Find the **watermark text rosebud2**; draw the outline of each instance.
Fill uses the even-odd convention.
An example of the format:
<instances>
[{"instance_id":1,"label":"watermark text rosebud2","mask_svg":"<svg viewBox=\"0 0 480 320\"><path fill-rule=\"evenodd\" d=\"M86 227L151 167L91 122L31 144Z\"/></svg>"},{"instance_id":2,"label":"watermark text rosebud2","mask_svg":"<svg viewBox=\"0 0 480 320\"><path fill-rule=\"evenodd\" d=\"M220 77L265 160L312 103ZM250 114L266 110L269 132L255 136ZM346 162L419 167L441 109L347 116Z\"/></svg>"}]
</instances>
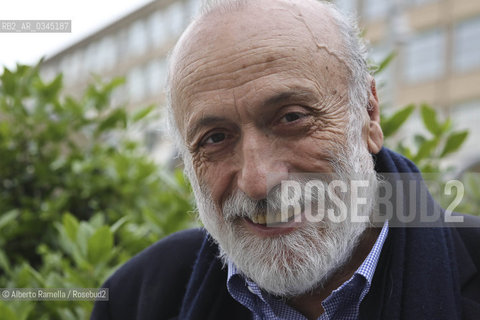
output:
<instances>
[{"instance_id":1,"label":"watermark text rosebud2","mask_svg":"<svg viewBox=\"0 0 480 320\"><path fill-rule=\"evenodd\" d=\"M396 173L367 176L340 177L334 174L300 174L278 181L272 179L268 182L271 190L268 203L274 205L268 208L265 214L266 225L275 227L290 226L289 222L341 223L347 220L353 223L370 223L381 226L385 220L389 220L392 227L404 226L409 227L444 227L450 223L458 226L469 227L464 222L464 217L454 212L455 208L460 204L464 194L464 186L459 180L450 180L445 182L424 179L420 174L400 174ZM436 192L436 197L448 197L452 199L445 208L441 208L431 195L429 188Z\"/></svg>"},{"instance_id":2,"label":"watermark text rosebud2","mask_svg":"<svg viewBox=\"0 0 480 320\"><path fill-rule=\"evenodd\" d=\"M302 218L310 222L318 222L322 221L326 218L333 222L341 222L350 217L353 222L369 222L369 217L365 215L359 216L358 206L367 204L367 198L359 195L359 188L370 186L368 180L351 180L349 186L346 181L334 180L327 184L320 180L311 180L302 185L299 181L288 180L281 183L282 199L286 200L282 205L281 217L291 217L290 210L293 209L294 220L300 223ZM350 189L352 191L349 206L345 201L345 197L338 197L337 190L344 193ZM328 202L332 206L326 206Z\"/></svg>"}]
</instances>

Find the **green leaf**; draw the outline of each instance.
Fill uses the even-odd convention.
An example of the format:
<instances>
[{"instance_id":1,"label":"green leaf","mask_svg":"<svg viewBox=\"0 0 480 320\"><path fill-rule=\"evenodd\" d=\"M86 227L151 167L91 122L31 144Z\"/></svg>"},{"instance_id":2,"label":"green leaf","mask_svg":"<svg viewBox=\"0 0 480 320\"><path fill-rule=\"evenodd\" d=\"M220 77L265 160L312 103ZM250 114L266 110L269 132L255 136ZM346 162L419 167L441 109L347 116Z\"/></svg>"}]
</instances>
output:
<instances>
[{"instance_id":1,"label":"green leaf","mask_svg":"<svg viewBox=\"0 0 480 320\"><path fill-rule=\"evenodd\" d=\"M7 256L5 255L4 251L0 249L0 269L2 269L8 273L12 272L11 271L10 263Z\"/></svg>"},{"instance_id":2,"label":"green leaf","mask_svg":"<svg viewBox=\"0 0 480 320\"><path fill-rule=\"evenodd\" d=\"M78 221L75 217L68 213L63 216L63 227L69 239L75 242L77 238L77 232L79 225Z\"/></svg>"},{"instance_id":3,"label":"green leaf","mask_svg":"<svg viewBox=\"0 0 480 320\"><path fill-rule=\"evenodd\" d=\"M466 172L465 175L463 179L466 184L466 186L465 190L469 193L476 199L480 200L480 174L471 172Z\"/></svg>"},{"instance_id":4,"label":"green leaf","mask_svg":"<svg viewBox=\"0 0 480 320\"><path fill-rule=\"evenodd\" d=\"M416 145L416 146L420 147L427 139L423 135L417 134L414 137L414 141Z\"/></svg>"},{"instance_id":5,"label":"green leaf","mask_svg":"<svg viewBox=\"0 0 480 320\"><path fill-rule=\"evenodd\" d=\"M0 230L4 227L8 225L19 216L20 213L19 210L15 209L10 211L0 216Z\"/></svg>"},{"instance_id":6,"label":"green leaf","mask_svg":"<svg viewBox=\"0 0 480 320\"><path fill-rule=\"evenodd\" d=\"M376 75L382 72L391 62L395 57L397 53L393 52L386 57L381 62L376 70L375 69L374 75Z\"/></svg>"},{"instance_id":7,"label":"green leaf","mask_svg":"<svg viewBox=\"0 0 480 320\"><path fill-rule=\"evenodd\" d=\"M95 135L96 134L97 135L109 129L119 126L122 128L125 128L127 123L127 117L126 113L124 109L117 109L111 113L107 118L103 120L97 128Z\"/></svg>"},{"instance_id":8,"label":"green leaf","mask_svg":"<svg viewBox=\"0 0 480 320\"><path fill-rule=\"evenodd\" d=\"M397 147L398 148L398 152L402 154L409 159L413 159L413 155L411 149L409 147L405 146L403 142L400 142Z\"/></svg>"},{"instance_id":9,"label":"green leaf","mask_svg":"<svg viewBox=\"0 0 480 320\"><path fill-rule=\"evenodd\" d=\"M15 313L14 310L9 307L5 302L1 301L0 302L0 314L4 320L17 320L18 318Z\"/></svg>"},{"instance_id":10,"label":"green leaf","mask_svg":"<svg viewBox=\"0 0 480 320\"><path fill-rule=\"evenodd\" d=\"M114 77L110 82L106 83L104 87L103 86L103 91L109 94L115 90L117 88L125 84L125 82L126 82L124 77Z\"/></svg>"},{"instance_id":11,"label":"green leaf","mask_svg":"<svg viewBox=\"0 0 480 320\"><path fill-rule=\"evenodd\" d=\"M157 233L162 233L162 219L158 216L153 213L152 210L146 209L142 212L144 218L154 230Z\"/></svg>"},{"instance_id":12,"label":"green leaf","mask_svg":"<svg viewBox=\"0 0 480 320\"><path fill-rule=\"evenodd\" d=\"M130 220L128 216L124 216L115 222L110 228L111 232L114 233L123 225L129 221Z\"/></svg>"},{"instance_id":13,"label":"green leaf","mask_svg":"<svg viewBox=\"0 0 480 320\"><path fill-rule=\"evenodd\" d=\"M151 106L147 106L147 107L140 110L133 115L132 120L134 122L136 122L144 118L148 115L155 109L155 105L149 105Z\"/></svg>"},{"instance_id":14,"label":"green leaf","mask_svg":"<svg viewBox=\"0 0 480 320\"><path fill-rule=\"evenodd\" d=\"M21 303L23 304L22 305L20 309L21 310L17 310L18 318L20 320L27 320L34 308L34 303L25 301Z\"/></svg>"},{"instance_id":15,"label":"green leaf","mask_svg":"<svg viewBox=\"0 0 480 320\"><path fill-rule=\"evenodd\" d=\"M464 131L455 132L449 135L443 150L441 154L441 158L459 149L466 139L468 135L468 131L464 129Z\"/></svg>"},{"instance_id":16,"label":"green leaf","mask_svg":"<svg viewBox=\"0 0 480 320\"><path fill-rule=\"evenodd\" d=\"M77 232L77 236L76 243L79 250L78 254L82 258L87 258L88 256L88 242L94 232L93 228L86 222L82 221L79 225L78 231Z\"/></svg>"},{"instance_id":17,"label":"green leaf","mask_svg":"<svg viewBox=\"0 0 480 320\"><path fill-rule=\"evenodd\" d=\"M97 264L102 261L104 261L108 258L113 246L113 236L108 226L103 226L98 229L95 232L92 236L88 241L88 261L93 265Z\"/></svg>"},{"instance_id":18,"label":"green leaf","mask_svg":"<svg viewBox=\"0 0 480 320\"><path fill-rule=\"evenodd\" d=\"M62 87L63 83L63 76L62 74L58 74L49 84L45 85L42 91L43 94L46 99L52 99L58 95L58 93Z\"/></svg>"},{"instance_id":19,"label":"green leaf","mask_svg":"<svg viewBox=\"0 0 480 320\"><path fill-rule=\"evenodd\" d=\"M19 285L17 286L23 288L34 287L43 287L44 285L44 280L41 274L30 266L29 264L25 263L23 263L20 270L18 271L16 279L16 285Z\"/></svg>"},{"instance_id":20,"label":"green leaf","mask_svg":"<svg viewBox=\"0 0 480 320\"><path fill-rule=\"evenodd\" d=\"M390 136L396 132L405 122L410 116L414 110L415 109L414 105L409 105L395 113L395 114L388 118L383 120L382 128L384 136L386 137Z\"/></svg>"},{"instance_id":21,"label":"green leaf","mask_svg":"<svg viewBox=\"0 0 480 320\"><path fill-rule=\"evenodd\" d=\"M418 162L424 159L431 157L432 154L435 149L438 145L439 143L438 139L435 138L430 140L426 140L420 147L416 155L413 160L414 162Z\"/></svg>"},{"instance_id":22,"label":"green leaf","mask_svg":"<svg viewBox=\"0 0 480 320\"><path fill-rule=\"evenodd\" d=\"M441 130L442 132L446 132L451 129L452 125L452 121L450 117L448 117L445 122L441 125Z\"/></svg>"},{"instance_id":23,"label":"green leaf","mask_svg":"<svg viewBox=\"0 0 480 320\"><path fill-rule=\"evenodd\" d=\"M4 67L3 73L0 77L0 78L2 85L0 87L2 95L14 96L16 89L16 85L15 74L11 71L8 68Z\"/></svg>"},{"instance_id":24,"label":"green leaf","mask_svg":"<svg viewBox=\"0 0 480 320\"><path fill-rule=\"evenodd\" d=\"M101 212L98 213L94 215L89 219L89 223L92 227L97 228L98 228L104 225L105 223L105 217L103 213Z\"/></svg>"},{"instance_id":25,"label":"green leaf","mask_svg":"<svg viewBox=\"0 0 480 320\"><path fill-rule=\"evenodd\" d=\"M437 136L442 132L441 127L437 119L437 114L435 110L429 106L425 104L424 103L421 107L421 115L426 128L431 133L436 136Z\"/></svg>"}]
</instances>

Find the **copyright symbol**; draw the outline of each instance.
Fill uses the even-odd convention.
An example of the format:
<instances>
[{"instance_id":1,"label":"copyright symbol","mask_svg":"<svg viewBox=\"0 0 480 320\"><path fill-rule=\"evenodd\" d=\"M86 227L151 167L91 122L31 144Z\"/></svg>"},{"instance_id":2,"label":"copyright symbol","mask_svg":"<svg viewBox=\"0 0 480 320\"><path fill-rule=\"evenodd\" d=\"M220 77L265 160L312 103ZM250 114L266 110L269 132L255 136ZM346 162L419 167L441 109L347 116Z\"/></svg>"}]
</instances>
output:
<instances>
[{"instance_id":1,"label":"copyright symbol","mask_svg":"<svg viewBox=\"0 0 480 320\"><path fill-rule=\"evenodd\" d=\"M4 290L2 293L2 297L5 298L9 298L10 294L11 293L7 290Z\"/></svg>"}]
</instances>

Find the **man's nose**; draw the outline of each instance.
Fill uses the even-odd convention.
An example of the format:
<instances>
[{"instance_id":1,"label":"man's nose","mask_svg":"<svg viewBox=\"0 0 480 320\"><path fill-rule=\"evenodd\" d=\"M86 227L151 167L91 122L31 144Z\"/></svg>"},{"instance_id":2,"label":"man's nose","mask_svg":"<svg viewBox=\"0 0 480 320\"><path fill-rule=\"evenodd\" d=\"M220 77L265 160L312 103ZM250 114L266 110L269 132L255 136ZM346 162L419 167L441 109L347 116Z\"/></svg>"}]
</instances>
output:
<instances>
[{"instance_id":1,"label":"man's nose","mask_svg":"<svg viewBox=\"0 0 480 320\"><path fill-rule=\"evenodd\" d=\"M287 179L288 175L288 169L287 164L280 158L276 148L276 143L263 134L254 134L245 134L242 140L241 149L242 154L241 167L238 174L237 185L239 189L247 194L251 198L257 200L265 199L270 189L280 183L282 179Z\"/></svg>"}]
</instances>

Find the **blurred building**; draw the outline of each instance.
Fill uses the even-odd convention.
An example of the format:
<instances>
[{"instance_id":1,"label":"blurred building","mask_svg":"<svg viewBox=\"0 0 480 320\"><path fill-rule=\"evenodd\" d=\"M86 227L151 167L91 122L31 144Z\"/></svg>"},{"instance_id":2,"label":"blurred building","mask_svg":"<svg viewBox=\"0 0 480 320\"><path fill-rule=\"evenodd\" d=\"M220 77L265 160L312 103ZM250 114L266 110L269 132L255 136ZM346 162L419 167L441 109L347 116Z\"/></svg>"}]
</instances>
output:
<instances>
[{"instance_id":1,"label":"blurred building","mask_svg":"<svg viewBox=\"0 0 480 320\"><path fill-rule=\"evenodd\" d=\"M159 0L151 2L60 52L46 59L43 64L41 70L45 77L50 78L59 72L64 72L65 91L74 96L79 96L97 74L103 79L109 79L119 76L125 77L126 83L116 91L113 97L113 104L124 104L130 109L144 107L153 103L160 107L165 104L164 88L166 77L166 56L192 18L199 10L200 2L196 0ZM168 161L174 155L174 151L165 135L165 124L159 116L159 121L133 133L140 133L148 148L156 159L161 162Z\"/></svg>"},{"instance_id":2,"label":"blurred building","mask_svg":"<svg viewBox=\"0 0 480 320\"><path fill-rule=\"evenodd\" d=\"M456 159L456 166L462 168L480 166L480 149L476 143L480 136L480 30L480 1L464 0L336 0L337 5L343 10L359 17L361 25L371 45L371 59L378 62L395 50L398 55L377 81L382 86L381 100L394 108L413 102L419 103L426 102L453 118L460 128L470 128L470 135L462 152ZM81 92L91 78L91 72L105 77L126 76L126 86L114 96L115 103L126 103L130 108L155 103L161 106L165 101L163 87L165 83L166 67L165 57L194 14L199 10L201 0L156 0L44 61L43 72L48 76L60 71L64 72L67 90L73 94ZM147 144L160 161L166 161L173 153L161 130L164 126L159 123L144 131ZM411 123L412 130L422 126Z\"/></svg>"},{"instance_id":3,"label":"blurred building","mask_svg":"<svg viewBox=\"0 0 480 320\"><path fill-rule=\"evenodd\" d=\"M403 106L413 102L418 103L426 102L442 112L443 116L451 116L458 128L469 128L470 135L460 153L450 160L455 166L461 169L471 168L480 172L480 148L478 143L480 134L480 1L464 0L337 0L337 5L344 11L352 13L360 18L360 23L371 46L370 58L377 63L393 51L398 55L377 80L383 87L381 91L381 100L394 108ZM409 135L422 127L418 116L406 130Z\"/></svg>"}]
</instances>

